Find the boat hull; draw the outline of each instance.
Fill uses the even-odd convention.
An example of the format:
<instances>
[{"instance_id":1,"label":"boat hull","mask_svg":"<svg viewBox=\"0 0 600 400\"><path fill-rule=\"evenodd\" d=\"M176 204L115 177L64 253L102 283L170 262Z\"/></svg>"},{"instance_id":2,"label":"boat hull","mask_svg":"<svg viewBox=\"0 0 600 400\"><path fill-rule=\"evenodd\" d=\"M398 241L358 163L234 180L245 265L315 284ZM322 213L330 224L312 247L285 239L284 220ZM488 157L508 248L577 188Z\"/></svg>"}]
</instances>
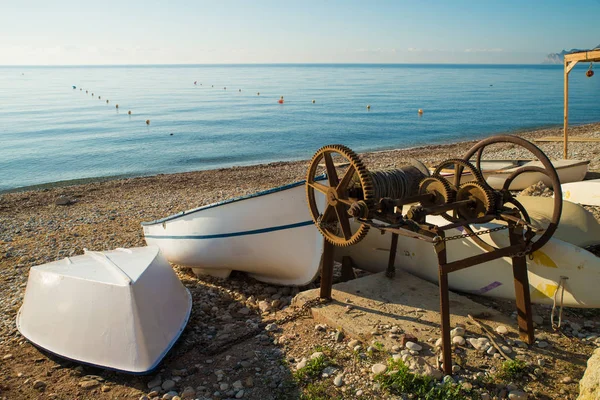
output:
<instances>
[{"instance_id":1,"label":"boat hull","mask_svg":"<svg viewBox=\"0 0 600 400\"><path fill-rule=\"evenodd\" d=\"M595 206L600 206L600 179L595 179L593 180L589 180L578 182L574 182L561 185L563 198L565 200L580 204Z\"/></svg>"},{"instance_id":2,"label":"boat hull","mask_svg":"<svg viewBox=\"0 0 600 400\"><path fill-rule=\"evenodd\" d=\"M314 280L319 270L324 241L310 218L306 201L304 181L293 184L245 197L211 205L143 225L146 240L149 245L157 245L171 263L192 268L196 272L226 278L232 270L243 271L263 282L285 285L304 285Z\"/></svg>"},{"instance_id":3,"label":"boat hull","mask_svg":"<svg viewBox=\"0 0 600 400\"><path fill-rule=\"evenodd\" d=\"M526 166L532 166L543 167L540 161L510 160L500 160L496 161L482 161L482 168L484 177L489 185L494 189L498 190L502 189L505 181L511 174L521 167ZM571 160L556 160L552 162L556 170L561 183L576 182L583 180L588 170L589 161ZM518 176L511 184L509 189L515 191L522 190L541 181L547 186L551 186L551 180L545 174L538 172L527 172ZM465 183L474 179L472 175L466 170L461 177L461 183ZM442 172L442 175L454 183L454 172Z\"/></svg>"},{"instance_id":4,"label":"boat hull","mask_svg":"<svg viewBox=\"0 0 600 400\"><path fill-rule=\"evenodd\" d=\"M533 259L527 259L528 274L532 302L540 304L552 304L554 295L562 276L568 277L564 294L564 306L590 308L600 308L600 303L597 288L600 283L600 258L580 247L552 238L544 247L533 254ZM514 282L510 258L501 258L448 274L450 290L506 299L515 299ZM438 264L437 255L431 243L399 235L395 266L434 283L438 283ZM339 262L343 256L350 256L357 268L372 272L381 272L387 268L391 238L391 233L370 232L361 242L353 246L336 249L336 258ZM448 262L485 253L470 237L448 242L447 250ZM506 230L480 236L484 240L491 244L504 247L509 246ZM448 224L441 216L427 217L427 222L439 225ZM446 232L447 236L460 235L462 231L451 229Z\"/></svg>"},{"instance_id":5,"label":"boat hull","mask_svg":"<svg viewBox=\"0 0 600 400\"><path fill-rule=\"evenodd\" d=\"M52 353L71 360L103 368L137 374L144 374L154 370L180 336L189 318L192 302L190 293L182 284L157 247L119 249L108 252L92 252L31 268L23 303L18 313L16 323L21 334L35 345Z\"/></svg>"}]
</instances>

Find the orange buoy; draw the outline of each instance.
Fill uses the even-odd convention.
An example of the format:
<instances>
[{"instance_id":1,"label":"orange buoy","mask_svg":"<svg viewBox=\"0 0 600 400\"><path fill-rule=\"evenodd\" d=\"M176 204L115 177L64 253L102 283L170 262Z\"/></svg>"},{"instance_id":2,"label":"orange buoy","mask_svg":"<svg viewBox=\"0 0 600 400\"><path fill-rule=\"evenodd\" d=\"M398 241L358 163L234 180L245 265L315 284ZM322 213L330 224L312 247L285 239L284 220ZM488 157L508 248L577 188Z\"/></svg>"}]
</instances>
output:
<instances>
[{"instance_id":1,"label":"orange buoy","mask_svg":"<svg viewBox=\"0 0 600 400\"><path fill-rule=\"evenodd\" d=\"M129 115L133 114L132 113L129 109L128 114Z\"/></svg>"},{"instance_id":2,"label":"orange buoy","mask_svg":"<svg viewBox=\"0 0 600 400\"><path fill-rule=\"evenodd\" d=\"M278 101L279 104L283 104L284 102L284 98L282 95Z\"/></svg>"},{"instance_id":3,"label":"orange buoy","mask_svg":"<svg viewBox=\"0 0 600 400\"><path fill-rule=\"evenodd\" d=\"M146 124L149 125L150 124L150 120L146 120Z\"/></svg>"},{"instance_id":4,"label":"orange buoy","mask_svg":"<svg viewBox=\"0 0 600 400\"><path fill-rule=\"evenodd\" d=\"M370 110L371 106L369 105L368 104L366 108L369 110Z\"/></svg>"},{"instance_id":5,"label":"orange buoy","mask_svg":"<svg viewBox=\"0 0 600 400\"><path fill-rule=\"evenodd\" d=\"M418 112L418 114L423 114L423 110L421 109L419 109Z\"/></svg>"}]
</instances>

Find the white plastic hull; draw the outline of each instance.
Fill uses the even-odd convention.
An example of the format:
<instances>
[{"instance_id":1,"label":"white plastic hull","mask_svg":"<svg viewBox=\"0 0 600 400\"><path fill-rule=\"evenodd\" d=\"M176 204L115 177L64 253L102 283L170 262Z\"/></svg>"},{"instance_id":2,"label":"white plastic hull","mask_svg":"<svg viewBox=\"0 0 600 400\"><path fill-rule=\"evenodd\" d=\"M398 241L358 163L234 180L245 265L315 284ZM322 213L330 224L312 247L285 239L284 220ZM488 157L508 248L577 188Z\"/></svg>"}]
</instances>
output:
<instances>
[{"instance_id":1,"label":"white plastic hull","mask_svg":"<svg viewBox=\"0 0 600 400\"><path fill-rule=\"evenodd\" d=\"M563 199L579 204L595 206L600 206L600 179L595 179L593 180L589 180L578 182L574 182L561 185L562 191Z\"/></svg>"},{"instance_id":2,"label":"white plastic hull","mask_svg":"<svg viewBox=\"0 0 600 400\"><path fill-rule=\"evenodd\" d=\"M142 374L152 371L159 363L180 336L188 320L191 309L191 297L157 247L131 248L106 252L92 252L31 268L23 304L17 316L17 327L23 336L39 347L64 358L91 365L125 372Z\"/></svg>"},{"instance_id":3,"label":"white plastic hull","mask_svg":"<svg viewBox=\"0 0 600 400\"><path fill-rule=\"evenodd\" d=\"M315 278L319 270L323 246L323 239L311 219L307 207L304 182L293 184L248 196L206 206L142 225L148 245L157 245L171 263L192 268L197 272L225 278L232 270L245 271L251 276L263 282L285 285L305 285Z\"/></svg>"},{"instance_id":4,"label":"white plastic hull","mask_svg":"<svg viewBox=\"0 0 600 400\"><path fill-rule=\"evenodd\" d=\"M539 161L500 160L494 161L482 161L482 166L484 177L489 185L495 189L502 189L505 181L514 171L523 166L531 166L544 167ZM576 182L583 180L588 170L589 161L571 160L557 160L552 162L558 174L561 183ZM547 186L551 186L551 181L545 174L537 172L527 172L518 176L511 184L509 189L515 191L524 189L541 181ZM461 183L467 182L473 180L472 174L465 170L461 179ZM453 173L443 172L442 175L453 182Z\"/></svg>"},{"instance_id":5,"label":"white plastic hull","mask_svg":"<svg viewBox=\"0 0 600 400\"><path fill-rule=\"evenodd\" d=\"M533 260L527 260L532 303L551 304L561 276L568 277L564 294L564 305L573 307L596 308L600 307L600 297L597 292L600 281L600 258L581 248L554 238L534 255ZM449 274L449 286L451 290L507 299L514 299L514 288L511 259L503 258L454 272ZM438 283L438 260L432 244L417 239L409 238L399 235L395 267L403 269L434 283ZM391 238L389 233L382 235L377 232L370 232L362 241L355 245L344 248L336 248L336 258L340 262L343 255L350 255L358 268L373 272L383 271L387 268ZM469 238L447 242L448 262L484 253L484 251ZM481 236L486 242L506 247L509 241L505 230L488 235ZM441 225L448 224L443 218L435 216L426 220L431 223ZM453 229L446 232L447 236L457 235L463 232Z\"/></svg>"}]
</instances>

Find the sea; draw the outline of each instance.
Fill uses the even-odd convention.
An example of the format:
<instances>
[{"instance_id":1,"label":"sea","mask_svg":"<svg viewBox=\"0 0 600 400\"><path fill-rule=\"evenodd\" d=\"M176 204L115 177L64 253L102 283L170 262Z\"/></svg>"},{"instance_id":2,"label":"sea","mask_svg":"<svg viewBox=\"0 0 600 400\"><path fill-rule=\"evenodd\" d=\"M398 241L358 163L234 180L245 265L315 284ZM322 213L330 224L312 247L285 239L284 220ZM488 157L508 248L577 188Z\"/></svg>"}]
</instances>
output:
<instances>
[{"instance_id":1,"label":"sea","mask_svg":"<svg viewBox=\"0 0 600 400\"><path fill-rule=\"evenodd\" d=\"M563 65L457 65L371 64L365 65L283 64L279 65L197 65L0 67L0 192L52 182L104 177L153 175L310 158L319 147L328 144L345 144L357 152L410 147L486 137L496 134L563 125ZM600 76L586 78L587 65L579 65L570 73L570 123L574 125L600 121Z\"/></svg>"}]
</instances>

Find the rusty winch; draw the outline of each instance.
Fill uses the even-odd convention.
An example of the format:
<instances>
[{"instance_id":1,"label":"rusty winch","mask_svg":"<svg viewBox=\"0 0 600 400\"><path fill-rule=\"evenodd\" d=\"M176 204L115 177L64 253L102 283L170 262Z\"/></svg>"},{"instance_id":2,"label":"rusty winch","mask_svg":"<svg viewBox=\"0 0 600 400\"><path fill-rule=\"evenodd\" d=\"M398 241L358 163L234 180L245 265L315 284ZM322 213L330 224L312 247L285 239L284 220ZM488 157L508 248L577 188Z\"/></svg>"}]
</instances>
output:
<instances>
[{"instance_id":1,"label":"rusty winch","mask_svg":"<svg viewBox=\"0 0 600 400\"><path fill-rule=\"evenodd\" d=\"M515 136L494 136L477 143L462 158L447 160L441 163L431 172L418 161L398 169L382 171L369 171L353 151L343 145L327 145L318 150L312 159L308 170L306 188L308 204L312 218L325 240L321 286L321 298L331 298L334 246L349 246L358 243L372 228L392 234L387 276L393 278L398 234L429 242L434 246L438 258L441 313L443 364L445 374L451 373L451 354L448 281L449 273L502 257L510 257L513 263L519 332L522 339L531 344L534 340L526 257L546 244L556 230L562 210L562 197L559 178L548 157L531 142ZM520 175L529 172L537 172L548 176L554 190L554 207L551 222L544 228L534 227L524 206L518 202L509 189L513 181ZM523 147L535 157L543 167L531 166L521 167L509 175L500 189L493 189L487 182L481 167L484 148L497 143L507 143ZM453 228L461 228L464 232L459 238L470 238L486 252L451 262L447 262L446 249L448 241L458 237L446 237L445 232ZM496 247L483 240L480 235L500 230L507 230L510 241L507 247ZM441 226L428 223L426 217L431 215L441 215L449 222ZM481 225L491 223L494 228L481 230ZM318 179L325 168L326 180Z\"/></svg>"}]
</instances>

